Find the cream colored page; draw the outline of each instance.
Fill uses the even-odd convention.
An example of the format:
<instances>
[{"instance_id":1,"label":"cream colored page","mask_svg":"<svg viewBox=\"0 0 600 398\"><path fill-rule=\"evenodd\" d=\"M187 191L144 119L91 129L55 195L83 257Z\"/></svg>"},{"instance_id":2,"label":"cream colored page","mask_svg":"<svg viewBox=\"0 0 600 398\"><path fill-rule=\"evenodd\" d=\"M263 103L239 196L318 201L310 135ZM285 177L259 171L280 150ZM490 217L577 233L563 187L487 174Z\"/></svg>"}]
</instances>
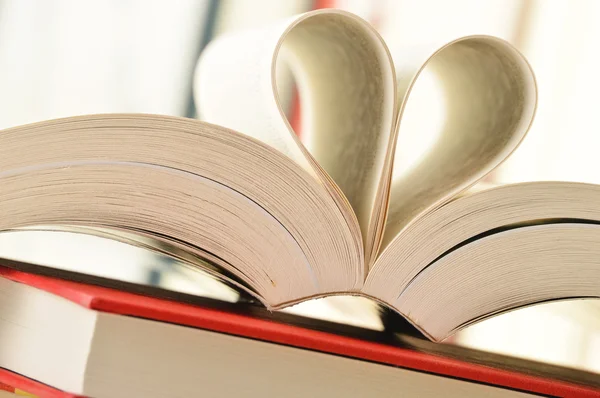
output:
<instances>
[{"instance_id":1,"label":"cream colored page","mask_svg":"<svg viewBox=\"0 0 600 398\"><path fill-rule=\"evenodd\" d=\"M314 170L340 202L348 201L357 217L363 236L368 235L373 213L381 210L382 196L377 194L391 152L390 148L395 120L395 87L392 62L386 47L372 27L354 15L334 10L308 13L274 27L252 32L246 32L218 40L209 47L201 59L197 70L195 90L201 117L207 121L226 126L259 139L278 149L305 167ZM291 129L282 111L277 92L275 71L283 64L293 72L301 98L302 130L302 144Z\"/></svg>"},{"instance_id":2,"label":"cream colored page","mask_svg":"<svg viewBox=\"0 0 600 398\"><path fill-rule=\"evenodd\" d=\"M404 99L399 116L399 139L396 154L400 153L400 145L416 135L424 134L426 128L438 128L437 138L419 160L410 166L403 164L403 158L395 159L389 209L382 247L386 248L406 226L420 214L441 204L475 183L501 163L518 145L525 135L533 118L537 97L535 80L530 67L520 53L505 41L487 36L473 36L451 42L435 52L427 48L415 51L397 64L399 95ZM443 105L435 109L430 105L435 103ZM437 118L437 126L430 123Z\"/></svg>"},{"instance_id":3,"label":"cream colored page","mask_svg":"<svg viewBox=\"0 0 600 398\"><path fill-rule=\"evenodd\" d=\"M273 58L277 50L282 35L292 21L286 21L265 29L259 29L226 35L212 42L204 51L196 67L194 93L200 118L209 122L233 129L262 141L277 149L311 172L312 167L293 136L281 111L274 86Z\"/></svg>"}]
</instances>

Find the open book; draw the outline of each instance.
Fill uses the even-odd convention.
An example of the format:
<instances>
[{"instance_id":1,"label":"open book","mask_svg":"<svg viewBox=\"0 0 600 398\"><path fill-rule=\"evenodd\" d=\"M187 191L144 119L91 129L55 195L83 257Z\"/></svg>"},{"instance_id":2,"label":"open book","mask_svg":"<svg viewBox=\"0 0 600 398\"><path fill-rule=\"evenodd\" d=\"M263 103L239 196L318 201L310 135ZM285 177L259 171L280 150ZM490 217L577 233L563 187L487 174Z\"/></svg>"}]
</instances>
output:
<instances>
[{"instance_id":1,"label":"open book","mask_svg":"<svg viewBox=\"0 0 600 398\"><path fill-rule=\"evenodd\" d=\"M244 290L274 310L305 300L335 294L365 295L400 312L433 340L441 340L460 328L498 312L553 299L600 295L600 186L558 182L525 183L491 188L476 184L516 149L532 121L536 104L536 82L524 57L504 40L485 36L466 37L437 48L409 48L394 64L382 39L368 23L349 13L331 10L304 14L274 26L218 39L202 54L196 73L196 101L203 121L152 115L93 115L49 121L5 130L0 133L0 231L47 224L78 229L90 229L169 253ZM424 156L410 167L394 167L398 135L422 134L418 129L409 132L407 118L427 120L431 114L416 114L411 102L422 90L420 77L429 72L437 78L445 104L439 138ZM278 100L277 73L287 68L293 72L301 98L302 138L293 133Z\"/></svg>"}]
</instances>

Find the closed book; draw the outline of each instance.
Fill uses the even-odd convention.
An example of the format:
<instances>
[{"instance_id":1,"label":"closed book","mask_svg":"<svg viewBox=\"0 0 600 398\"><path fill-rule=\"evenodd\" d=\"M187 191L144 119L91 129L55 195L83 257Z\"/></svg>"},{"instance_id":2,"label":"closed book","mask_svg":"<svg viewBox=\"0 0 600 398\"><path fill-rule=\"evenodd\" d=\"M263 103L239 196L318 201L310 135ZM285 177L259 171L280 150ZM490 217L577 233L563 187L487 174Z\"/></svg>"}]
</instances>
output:
<instances>
[{"instance_id":1,"label":"closed book","mask_svg":"<svg viewBox=\"0 0 600 398\"><path fill-rule=\"evenodd\" d=\"M243 390L245 396L330 396L334 393L352 396L389 396L401 390L407 396L466 396L528 396L534 394L557 396L600 396L596 375L565 369L522 361L519 370L510 369L510 361L487 364L433 352L413 344L415 348L350 335L340 328L340 333L298 325L288 319L284 322L209 305L202 306L95 285L77 282L0 267L0 305L3 315L0 324L1 343L0 358L0 381L40 396L57 397L89 396L100 397L167 397L192 396L199 391L211 396L226 396ZM422 339L423 344L437 345Z\"/></svg>"}]
</instances>

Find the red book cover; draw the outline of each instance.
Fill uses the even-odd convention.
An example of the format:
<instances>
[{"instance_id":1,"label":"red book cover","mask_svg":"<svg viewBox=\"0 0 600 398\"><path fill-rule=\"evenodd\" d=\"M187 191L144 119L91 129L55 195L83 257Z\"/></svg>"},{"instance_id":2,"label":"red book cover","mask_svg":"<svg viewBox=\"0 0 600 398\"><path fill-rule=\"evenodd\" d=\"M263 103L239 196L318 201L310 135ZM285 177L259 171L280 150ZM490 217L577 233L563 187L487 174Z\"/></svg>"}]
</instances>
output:
<instances>
[{"instance_id":1,"label":"red book cover","mask_svg":"<svg viewBox=\"0 0 600 398\"><path fill-rule=\"evenodd\" d=\"M157 298L99 286L84 284L26 272L0 266L0 276L58 295L93 310L178 324L285 345L307 349L425 372L545 395L560 396L600 397L600 390L593 387L487 366L409 349L306 328L253 317L247 315ZM0 371L0 382L13 386L42 397L74 397L5 370Z\"/></svg>"}]
</instances>

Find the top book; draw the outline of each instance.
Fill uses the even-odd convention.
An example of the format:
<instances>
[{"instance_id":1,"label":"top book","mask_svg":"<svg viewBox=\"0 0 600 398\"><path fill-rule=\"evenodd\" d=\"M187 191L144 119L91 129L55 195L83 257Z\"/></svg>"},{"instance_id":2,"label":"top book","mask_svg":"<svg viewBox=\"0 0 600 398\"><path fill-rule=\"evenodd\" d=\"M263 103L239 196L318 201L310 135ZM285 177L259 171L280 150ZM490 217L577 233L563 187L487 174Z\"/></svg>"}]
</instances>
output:
<instances>
[{"instance_id":1,"label":"top book","mask_svg":"<svg viewBox=\"0 0 600 398\"><path fill-rule=\"evenodd\" d=\"M436 48L410 48L393 63L386 45L371 25L354 15L333 9L299 15L282 23L217 39L203 53L196 71L196 100L202 121L163 116L124 114L82 116L11 128L0 133L0 226L2 230L48 225L110 235L118 239L168 253L250 293L271 309L281 308L303 300L335 294L365 295L400 312L433 340L441 340L462 327L502 311L554 299L600 295L600 186L562 182L538 182L489 187L477 183L515 150L532 122L536 105L536 83L531 68L521 54L507 42L488 36L465 37ZM406 128L412 102L422 89L422 74L435 74L445 106L441 134L428 152L410 168L393 167L398 134L421 134ZM302 139L293 132L284 114L277 85L277 73L286 68L292 71L301 97Z\"/></svg>"}]
</instances>

